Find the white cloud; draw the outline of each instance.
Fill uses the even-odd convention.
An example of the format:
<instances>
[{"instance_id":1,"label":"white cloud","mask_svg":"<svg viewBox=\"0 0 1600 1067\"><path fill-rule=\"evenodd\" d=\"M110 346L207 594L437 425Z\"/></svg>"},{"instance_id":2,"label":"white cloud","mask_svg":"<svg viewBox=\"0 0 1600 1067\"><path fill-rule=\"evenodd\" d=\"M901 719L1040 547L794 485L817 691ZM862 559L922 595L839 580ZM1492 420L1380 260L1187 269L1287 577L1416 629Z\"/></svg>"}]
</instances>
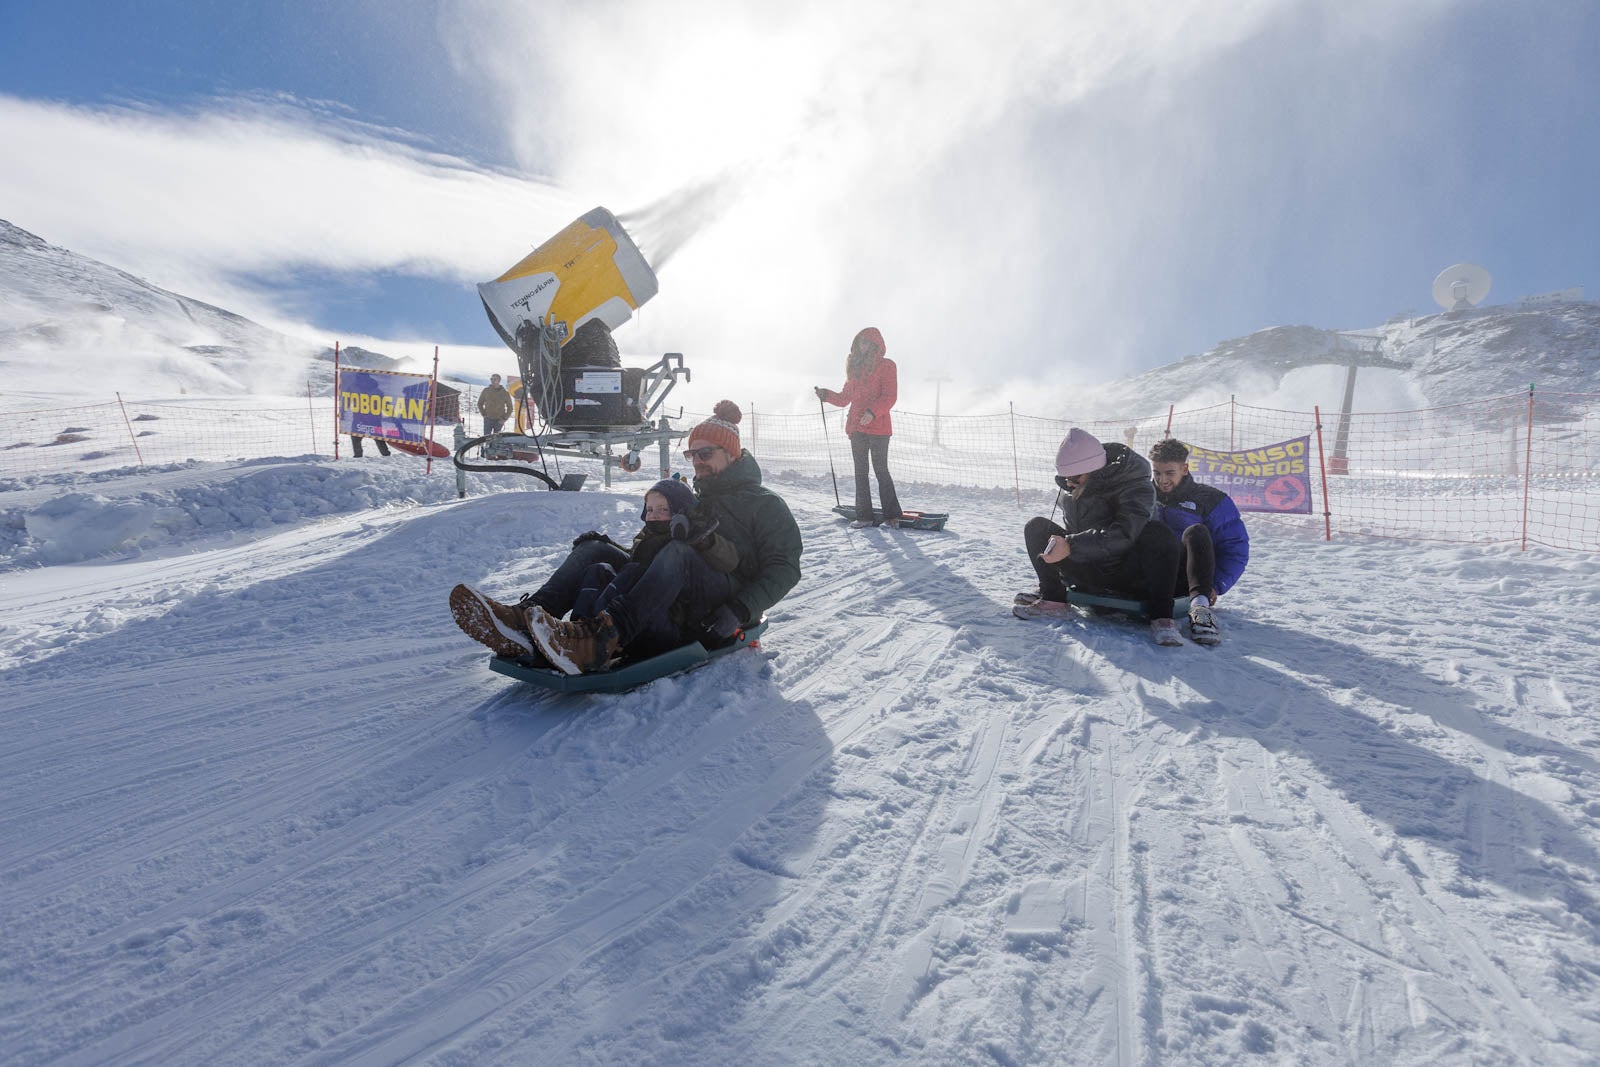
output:
<instances>
[{"instance_id":1,"label":"white cloud","mask_svg":"<svg viewBox=\"0 0 1600 1067\"><path fill-rule=\"evenodd\" d=\"M385 269L477 281L502 269L575 213L575 201L549 184L491 172L408 145L396 132L367 128L291 102L221 101L190 114L162 114L131 107L85 108L0 96L0 142L14 147L0 173L0 215L61 245L112 263L164 287L215 302L261 302L258 290L233 288L231 275L305 267L354 271ZM261 307L232 307L247 314Z\"/></svg>"},{"instance_id":2,"label":"white cloud","mask_svg":"<svg viewBox=\"0 0 1600 1067\"><path fill-rule=\"evenodd\" d=\"M705 376L804 370L825 381L839 376L840 354L859 325L879 325L911 388L931 395L927 375L948 370L982 390L1002 378L1112 376L1142 357L1143 321L1177 303L1143 291L1150 227L1183 227L1197 205L1185 199L1170 142L1203 143L1208 122L1184 100L1184 87L1292 9L1274 0L1235 3L1007 0L982 5L931 0L761 5L715 0L665 5L624 1L523 5L457 0L440 18L463 79L481 78L523 166L546 168L555 180L625 214L649 257L660 243L674 250L642 329L652 348L693 344ZM1427 17L1432 4L1401 13L1368 1L1331 8L1303 45L1309 52L1370 45L1369 36ZM699 190L693 237L651 206L683 190ZM1244 168L1271 166L1274 145L1262 145L1260 160L1229 161Z\"/></svg>"},{"instance_id":3,"label":"white cloud","mask_svg":"<svg viewBox=\"0 0 1600 1067\"><path fill-rule=\"evenodd\" d=\"M237 275L315 269L411 271L470 283L490 278L586 209L601 204L619 212L661 270L662 292L618 340L633 354L684 351L695 370L694 403L721 392L804 407L803 383L837 383L848 338L865 323L880 326L901 366L906 402L929 407L932 373L955 375L945 394L990 392L1014 381L1101 379L1152 361L1146 340L1149 319L1177 314L1204 286L1166 292L1185 265L1149 262L1151 251L1184 246L1152 235L1182 228L1202 205L1188 186L1233 184L1237 212L1292 146L1262 144L1252 159L1219 159L1186 91L1292 12L1319 11L1314 27L1287 43L1325 61L1330 50L1384 48L1446 3L1298 5L1262 0L1216 5L1194 0L996 0L983 6L946 0L839 0L784 6L712 0L659 4L606 0L531 5L445 0L437 21L460 78L497 115L522 168L549 181L492 172L291 101L220 101L186 114L61 106L0 96L0 142L23 147L0 172L0 214L59 243L292 332L310 331ZM1268 207L1261 226L1283 225Z\"/></svg>"}]
</instances>

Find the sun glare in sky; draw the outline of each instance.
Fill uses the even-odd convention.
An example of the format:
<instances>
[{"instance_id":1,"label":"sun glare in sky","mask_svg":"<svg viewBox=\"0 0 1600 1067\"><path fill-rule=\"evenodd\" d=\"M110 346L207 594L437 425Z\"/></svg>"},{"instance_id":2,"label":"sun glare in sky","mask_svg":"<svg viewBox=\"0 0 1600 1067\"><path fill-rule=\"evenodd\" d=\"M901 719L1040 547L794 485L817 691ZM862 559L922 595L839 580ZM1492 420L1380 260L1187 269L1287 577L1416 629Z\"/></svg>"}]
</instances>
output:
<instances>
[{"instance_id":1,"label":"sun glare in sky","mask_svg":"<svg viewBox=\"0 0 1600 1067\"><path fill-rule=\"evenodd\" d=\"M839 354L860 325L878 325L915 391L940 374L973 395L1093 381L1158 366L1267 325L1361 328L1426 302L1431 275L1450 261L1480 260L1521 293L1595 282L1593 173L1597 146L1592 56L1600 51L1600 11L1564 4L1191 2L828 3L761 9L735 2L514 5L456 0L396 5L359 1L326 13L246 1L227 12L171 1L122 12L71 2L21 11L0 47L0 139L23 148L0 166L0 215L46 239L291 332L457 345L465 361L492 359L497 341L471 291L583 212L602 205L622 216L659 270L662 291L618 337L634 353L690 352L701 380L732 374L778 407L838 372Z\"/></svg>"}]
</instances>

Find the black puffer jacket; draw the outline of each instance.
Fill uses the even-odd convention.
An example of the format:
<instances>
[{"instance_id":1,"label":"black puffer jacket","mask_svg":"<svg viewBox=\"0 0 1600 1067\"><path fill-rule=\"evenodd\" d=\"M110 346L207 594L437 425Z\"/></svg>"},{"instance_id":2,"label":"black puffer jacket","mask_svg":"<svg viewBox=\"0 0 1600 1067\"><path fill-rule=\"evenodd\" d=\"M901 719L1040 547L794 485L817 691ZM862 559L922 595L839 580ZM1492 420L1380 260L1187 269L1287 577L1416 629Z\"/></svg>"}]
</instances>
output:
<instances>
[{"instance_id":1,"label":"black puffer jacket","mask_svg":"<svg viewBox=\"0 0 1600 1067\"><path fill-rule=\"evenodd\" d=\"M1063 524L1071 544L1071 559L1077 563L1104 564L1125 556L1155 513L1155 491L1149 462L1122 443L1104 444L1108 464L1091 473L1077 495L1062 492L1059 497L1063 515Z\"/></svg>"}]
</instances>

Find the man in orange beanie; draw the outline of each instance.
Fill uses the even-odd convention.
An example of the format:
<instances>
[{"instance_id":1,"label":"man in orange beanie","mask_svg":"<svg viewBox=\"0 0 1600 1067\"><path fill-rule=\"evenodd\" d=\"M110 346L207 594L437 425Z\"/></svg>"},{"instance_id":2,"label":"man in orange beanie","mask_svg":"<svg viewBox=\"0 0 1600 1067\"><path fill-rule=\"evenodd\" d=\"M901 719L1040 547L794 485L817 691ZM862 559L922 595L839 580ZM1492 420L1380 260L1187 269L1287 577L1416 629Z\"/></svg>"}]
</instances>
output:
<instances>
[{"instance_id":1,"label":"man in orange beanie","mask_svg":"<svg viewBox=\"0 0 1600 1067\"><path fill-rule=\"evenodd\" d=\"M463 630L504 657L528 656L521 642L530 639L548 661L571 674L600 670L631 649L650 652L698 639L713 643L730 641L745 624L757 620L794 587L800 578L801 534L784 500L763 486L757 461L741 444L738 429L742 414L736 404L725 400L716 405L713 415L691 429L685 455L693 464L698 517L736 547L739 563L732 574L720 574L684 541L663 547L627 593L615 598L595 620L567 620L589 565L627 560L623 550L595 531L579 537L567 558L541 588L514 606L500 604L468 586L457 586L451 597L452 612ZM690 632L673 621L673 617L701 620Z\"/></svg>"}]
</instances>

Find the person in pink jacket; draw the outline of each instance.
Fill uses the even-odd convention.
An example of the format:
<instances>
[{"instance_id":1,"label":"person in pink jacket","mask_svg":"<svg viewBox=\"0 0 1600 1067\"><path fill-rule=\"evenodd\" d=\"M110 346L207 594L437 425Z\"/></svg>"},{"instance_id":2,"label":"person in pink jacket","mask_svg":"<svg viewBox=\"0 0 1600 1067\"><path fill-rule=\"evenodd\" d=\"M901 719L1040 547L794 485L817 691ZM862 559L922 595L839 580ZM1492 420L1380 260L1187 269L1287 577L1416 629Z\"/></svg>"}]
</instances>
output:
<instances>
[{"instance_id":1,"label":"person in pink jacket","mask_svg":"<svg viewBox=\"0 0 1600 1067\"><path fill-rule=\"evenodd\" d=\"M885 356L886 347L880 330L868 326L855 335L847 361L847 379L843 389L836 391L819 386L814 389L819 398L836 406L849 406L845 431L850 440L855 469L856 519L851 525L858 528L878 525L880 520L894 526L903 515L886 461L892 429L891 410L897 398L897 371L895 363ZM869 460L878 482L882 516L875 518L872 507L868 471Z\"/></svg>"}]
</instances>

